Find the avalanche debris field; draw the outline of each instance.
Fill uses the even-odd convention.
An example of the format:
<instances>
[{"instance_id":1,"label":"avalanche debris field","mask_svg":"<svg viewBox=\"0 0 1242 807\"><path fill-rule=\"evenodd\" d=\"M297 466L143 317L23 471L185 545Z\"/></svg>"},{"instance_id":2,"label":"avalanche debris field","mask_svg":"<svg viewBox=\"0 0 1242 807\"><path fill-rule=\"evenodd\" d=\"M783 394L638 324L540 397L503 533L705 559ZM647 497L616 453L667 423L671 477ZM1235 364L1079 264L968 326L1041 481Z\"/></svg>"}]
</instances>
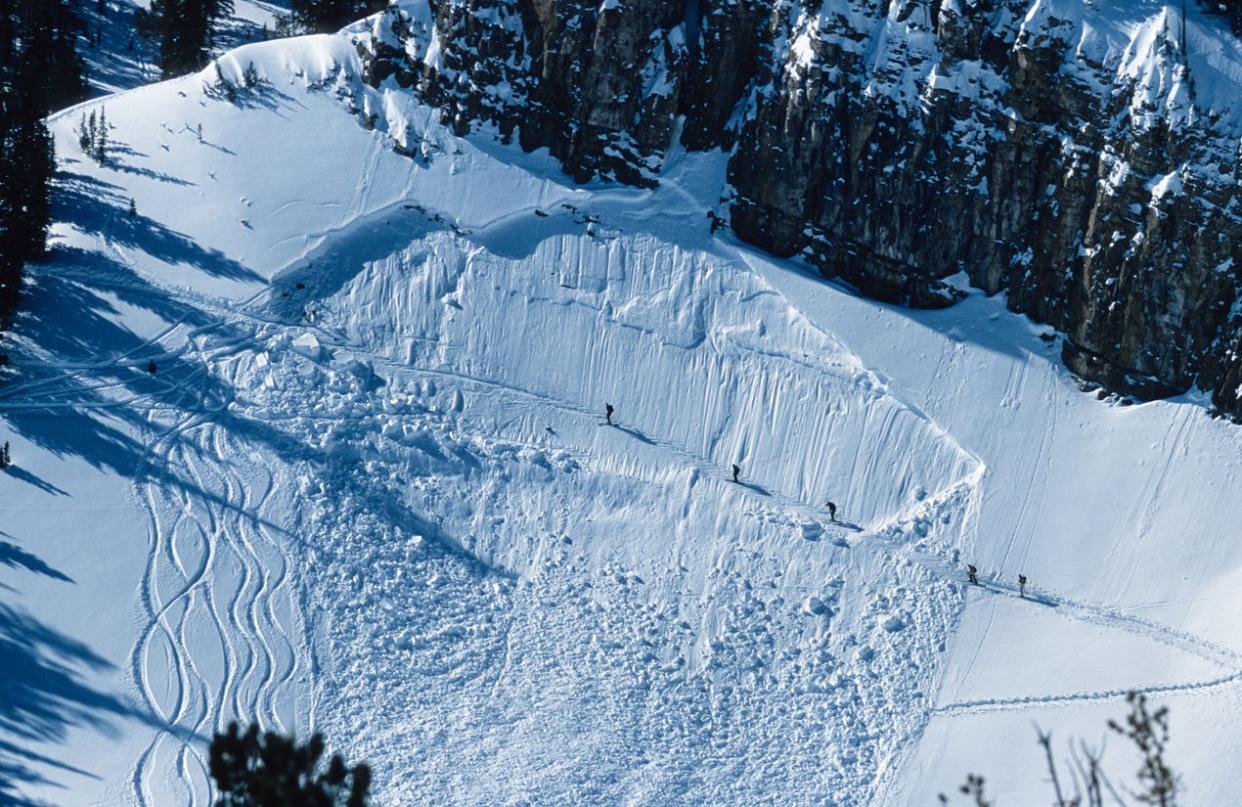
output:
<instances>
[{"instance_id":1,"label":"avalanche debris field","mask_svg":"<svg viewBox=\"0 0 1242 807\"><path fill-rule=\"evenodd\" d=\"M224 101L210 72L107 98L114 157L102 166L81 155L73 128L99 100L53 120L60 163L53 262L33 269L23 313L4 342L12 361L0 386L0 439L10 440L13 463L0 477L0 802L19 804L209 804L205 742L232 718L304 735L323 730L333 747L375 766L377 804L931 804L969 771L985 772L1003 804L1024 804L1041 774L1031 723L1096 742L1130 688L1145 689L1174 712L1173 755L1193 806L1240 802L1242 787L1222 760L1239 757L1242 730L1219 715L1237 709L1242 686L1240 429L1212 419L1197 397L1127 407L1080 391L1042 329L976 292L947 312L909 312L862 299L790 262L768 258L708 227L724 184L722 155L673 155L656 190L573 185L545 155L451 134L408 95L364 87L349 40L329 35L247 46L220 60L226 79L253 65L262 81ZM414 158L393 152L391 133L423 144ZM982 586L965 585L965 563L978 565ZM376 111L370 131L349 107Z\"/></svg>"}]
</instances>

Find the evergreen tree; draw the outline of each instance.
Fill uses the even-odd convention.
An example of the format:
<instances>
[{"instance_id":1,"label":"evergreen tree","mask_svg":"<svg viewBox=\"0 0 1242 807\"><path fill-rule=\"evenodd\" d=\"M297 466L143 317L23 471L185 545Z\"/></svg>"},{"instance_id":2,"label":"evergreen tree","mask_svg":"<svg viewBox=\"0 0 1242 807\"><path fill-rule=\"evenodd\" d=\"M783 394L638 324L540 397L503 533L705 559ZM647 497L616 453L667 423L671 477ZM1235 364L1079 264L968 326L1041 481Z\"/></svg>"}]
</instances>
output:
<instances>
[{"instance_id":1,"label":"evergreen tree","mask_svg":"<svg viewBox=\"0 0 1242 807\"><path fill-rule=\"evenodd\" d=\"M92 110L89 124L85 113L82 114L76 131L78 136L78 144L83 153L89 153L90 148L93 140L94 113Z\"/></svg>"},{"instance_id":2,"label":"evergreen tree","mask_svg":"<svg viewBox=\"0 0 1242 807\"><path fill-rule=\"evenodd\" d=\"M46 87L46 105L48 110L58 110L86 99L89 89L85 79L85 67L76 47L79 37L85 30L84 22L73 12L70 0L43 0L34 4L39 10L32 49L36 54Z\"/></svg>"},{"instance_id":3,"label":"evergreen tree","mask_svg":"<svg viewBox=\"0 0 1242 807\"><path fill-rule=\"evenodd\" d=\"M55 170L53 144L44 119L60 88L49 81L48 73L59 16L66 9L60 0L43 3L0 0L0 326L4 326L20 292L22 267L25 261L39 259L45 254L47 232L50 221L50 183Z\"/></svg>"},{"instance_id":4,"label":"evergreen tree","mask_svg":"<svg viewBox=\"0 0 1242 807\"><path fill-rule=\"evenodd\" d=\"M349 769L340 755L333 755L325 767L322 763L324 744L322 737L316 734L304 745L272 732L261 734L254 724L242 735L236 722L231 723L225 733L215 735L210 746L210 772L219 792L217 807L287 807L292 804L310 807L365 807L371 777L370 768L362 763Z\"/></svg>"},{"instance_id":5,"label":"evergreen tree","mask_svg":"<svg viewBox=\"0 0 1242 807\"><path fill-rule=\"evenodd\" d=\"M72 0L0 0L0 328L6 325L20 291L23 263L44 257L50 220L50 184L55 172L53 142L44 120L49 112L85 98L87 93L82 61L77 52L77 43L84 27Z\"/></svg>"},{"instance_id":6,"label":"evergreen tree","mask_svg":"<svg viewBox=\"0 0 1242 807\"><path fill-rule=\"evenodd\" d=\"M295 27L311 32L328 33L337 31L349 24L383 9L389 5L389 0L291 0L289 20Z\"/></svg>"},{"instance_id":7,"label":"evergreen tree","mask_svg":"<svg viewBox=\"0 0 1242 807\"><path fill-rule=\"evenodd\" d=\"M23 64L17 65L9 59L4 59L6 67L28 69L33 73L33 81L39 88L40 103L46 112L63 108L86 98L88 93L83 62L77 51L77 41L86 28L83 21L75 14L70 0L0 0L0 11L8 20L11 26L6 38L11 49L10 56L19 56Z\"/></svg>"},{"instance_id":8,"label":"evergreen tree","mask_svg":"<svg viewBox=\"0 0 1242 807\"><path fill-rule=\"evenodd\" d=\"M108 135L109 127L106 115L106 107L101 107L98 123L91 145L92 155L96 161L102 165L107 161L108 153Z\"/></svg>"},{"instance_id":9,"label":"evergreen tree","mask_svg":"<svg viewBox=\"0 0 1242 807\"><path fill-rule=\"evenodd\" d=\"M210 59L210 51L214 44L214 26L216 21L233 13L233 0L152 0L149 10L139 10L135 16L135 26L141 37L159 42L159 64L164 78L171 78L202 69Z\"/></svg>"}]
</instances>

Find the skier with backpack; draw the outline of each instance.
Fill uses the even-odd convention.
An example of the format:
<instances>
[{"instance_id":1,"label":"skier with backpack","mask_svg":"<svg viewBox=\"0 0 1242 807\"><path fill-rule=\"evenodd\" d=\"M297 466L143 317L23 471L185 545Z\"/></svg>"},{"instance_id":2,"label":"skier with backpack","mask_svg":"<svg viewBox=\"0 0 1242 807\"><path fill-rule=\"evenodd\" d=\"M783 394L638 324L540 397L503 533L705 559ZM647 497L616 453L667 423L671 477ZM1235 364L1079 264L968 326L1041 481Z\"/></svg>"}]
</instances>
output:
<instances>
[{"instance_id":1,"label":"skier with backpack","mask_svg":"<svg viewBox=\"0 0 1242 807\"><path fill-rule=\"evenodd\" d=\"M1019 593L1021 598L1025 598L1025 589L1027 582L1027 577L1021 573L1018 577L1019 589Z\"/></svg>"},{"instance_id":2,"label":"skier with backpack","mask_svg":"<svg viewBox=\"0 0 1242 807\"><path fill-rule=\"evenodd\" d=\"M740 466L735 463L732 466L732 481L737 484L739 481Z\"/></svg>"},{"instance_id":3,"label":"skier with backpack","mask_svg":"<svg viewBox=\"0 0 1242 807\"><path fill-rule=\"evenodd\" d=\"M836 522L836 518L837 506L831 501L827 501L827 508L830 516L830 520L834 523Z\"/></svg>"},{"instance_id":4,"label":"skier with backpack","mask_svg":"<svg viewBox=\"0 0 1242 807\"><path fill-rule=\"evenodd\" d=\"M605 406L606 417L606 421L607 425L612 425L612 418L614 411L614 407L610 403L606 403Z\"/></svg>"},{"instance_id":5,"label":"skier with backpack","mask_svg":"<svg viewBox=\"0 0 1242 807\"><path fill-rule=\"evenodd\" d=\"M980 585L977 576L977 569L975 565L971 564L967 564L968 579L971 584Z\"/></svg>"}]
</instances>

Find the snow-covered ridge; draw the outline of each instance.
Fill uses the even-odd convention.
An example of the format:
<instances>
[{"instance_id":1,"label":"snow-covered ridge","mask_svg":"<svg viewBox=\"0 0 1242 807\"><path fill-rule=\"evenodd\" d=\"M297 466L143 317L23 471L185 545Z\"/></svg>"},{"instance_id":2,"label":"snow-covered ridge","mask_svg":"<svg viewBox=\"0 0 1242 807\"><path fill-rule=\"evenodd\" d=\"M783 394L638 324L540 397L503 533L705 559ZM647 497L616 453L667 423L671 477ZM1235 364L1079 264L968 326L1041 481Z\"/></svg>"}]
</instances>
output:
<instances>
[{"instance_id":1,"label":"snow-covered ridge","mask_svg":"<svg viewBox=\"0 0 1242 807\"><path fill-rule=\"evenodd\" d=\"M397 86L370 87L351 33L247 46L198 75L107 99L116 156L102 167L76 154L76 112L53 121L62 166L53 264L35 270L26 316L5 343L22 377L0 388L0 420L18 466L0 481L8 497L4 542L38 559L4 567L0 598L52 635L87 643L103 664L18 642L23 700L61 717L18 739L16 793L74 804L209 804L202 737L235 716L303 734L319 729L351 757L371 761L384 803L593 803L917 804L980 769L1013 804L1039 780L1039 760L1010 753L1033 717L1060 735L1095 732L1127 686L1150 687L1195 731L1178 761L1209 805L1237 800L1237 783L1218 770L1216 750L1240 742L1233 726L1206 718L1237 691L1242 635L1228 614L1242 565L1235 534L1238 433L1190 400L1127 407L1079 392L1040 328L975 292L950 311L916 313L873 303L742 244L702 215L725 190L722 156L675 153L657 190L572 183L548 154L450 134L436 110ZM58 665L74 686L48 691L37 674ZM978 564L985 587L963 586L965 562ZM1029 600L1011 591L1018 572L1031 576Z\"/></svg>"}]
</instances>

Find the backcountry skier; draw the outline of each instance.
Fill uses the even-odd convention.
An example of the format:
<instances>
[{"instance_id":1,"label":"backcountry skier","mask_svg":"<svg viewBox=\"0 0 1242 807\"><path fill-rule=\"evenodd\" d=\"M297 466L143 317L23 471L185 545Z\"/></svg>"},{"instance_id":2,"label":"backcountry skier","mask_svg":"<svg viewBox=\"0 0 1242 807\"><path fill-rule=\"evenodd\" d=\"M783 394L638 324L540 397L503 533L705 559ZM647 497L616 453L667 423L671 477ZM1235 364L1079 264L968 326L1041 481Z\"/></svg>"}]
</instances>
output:
<instances>
[{"instance_id":1,"label":"backcountry skier","mask_svg":"<svg viewBox=\"0 0 1242 807\"><path fill-rule=\"evenodd\" d=\"M740 481L739 479L740 467L738 464L734 463L732 466L732 481L736 483Z\"/></svg>"},{"instance_id":2,"label":"backcountry skier","mask_svg":"<svg viewBox=\"0 0 1242 807\"><path fill-rule=\"evenodd\" d=\"M1018 576L1019 590L1020 597L1025 598L1025 589L1027 582L1027 577L1021 574Z\"/></svg>"},{"instance_id":3,"label":"backcountry skier","mask_svg":"<svg viewBox=\"0 0 1242 807\"><path fill-rule=\"evenodd\" d=\"M612 425L612 418L614 411L614 407L610 403L606 403L605 407L606 417L606 421L608 425Z\"/></svg>"},{"instance_id":4,"label":"backcountry skier","mask_svg":"<svg viewBox=\"0 0 1242 807\"><path fill-rule=\"evenodd\" d=\"M977 574L977 568L972 563L967 565L968 578L970 583L975 585L979 585Z\"/></svg>"},{"instance_id":5,"label":"backcountry skier","mask_svg":"<svg viewBox=\"0 0 1242 807\"><path fill-rule=\"evenodd\" d=\"M831 501L827 501L827 508L830 516L830 520L835 523L836 519L837 506Z\"/></svg>"}]
</instances>

